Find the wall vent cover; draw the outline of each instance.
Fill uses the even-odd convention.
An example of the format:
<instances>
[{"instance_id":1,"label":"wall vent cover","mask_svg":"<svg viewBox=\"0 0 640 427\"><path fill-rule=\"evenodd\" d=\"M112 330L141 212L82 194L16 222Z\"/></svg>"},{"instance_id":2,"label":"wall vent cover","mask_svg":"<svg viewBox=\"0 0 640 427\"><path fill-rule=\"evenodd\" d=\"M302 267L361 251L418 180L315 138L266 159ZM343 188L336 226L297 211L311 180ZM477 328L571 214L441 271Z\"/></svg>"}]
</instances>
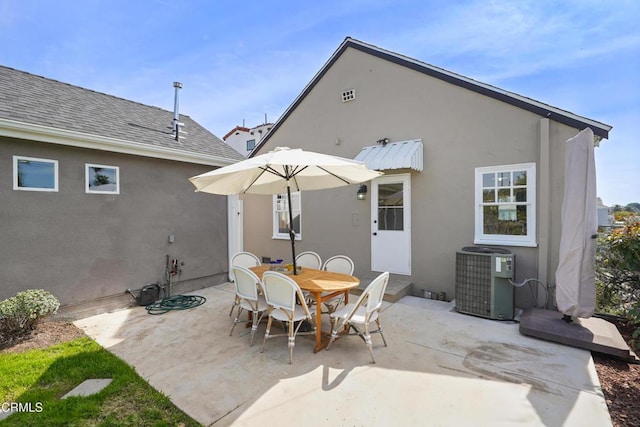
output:
<instances>
[{"instance_id":1,"label":"wall vent cover","mask_svg":"<svg viewBox=\"0 0 640 427\"><path fill-rule=\"evenodd\" d=\"M350 89L342 92L341 95L342 102L346 102L350 101L355 100L355 89Z\"/></svg>"}]
</instances>

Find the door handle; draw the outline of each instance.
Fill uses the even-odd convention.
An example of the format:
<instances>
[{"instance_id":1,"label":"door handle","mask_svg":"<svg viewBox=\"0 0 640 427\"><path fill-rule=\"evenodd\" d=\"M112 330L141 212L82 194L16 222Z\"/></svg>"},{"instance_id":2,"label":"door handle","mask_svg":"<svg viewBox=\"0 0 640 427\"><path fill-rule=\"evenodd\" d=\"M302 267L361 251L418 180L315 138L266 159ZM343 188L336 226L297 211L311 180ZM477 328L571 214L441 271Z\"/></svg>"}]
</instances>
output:
<instances>
[{"instance_id":1,"label":"door handle","mask_svg":"<svg viewBox=\"0 0 640 427\"><path fill-rule=\"evenodd\" d=\"M377 236L377 232L375 232L371 233L375 236Z\"/></svg>"}]
</instances>

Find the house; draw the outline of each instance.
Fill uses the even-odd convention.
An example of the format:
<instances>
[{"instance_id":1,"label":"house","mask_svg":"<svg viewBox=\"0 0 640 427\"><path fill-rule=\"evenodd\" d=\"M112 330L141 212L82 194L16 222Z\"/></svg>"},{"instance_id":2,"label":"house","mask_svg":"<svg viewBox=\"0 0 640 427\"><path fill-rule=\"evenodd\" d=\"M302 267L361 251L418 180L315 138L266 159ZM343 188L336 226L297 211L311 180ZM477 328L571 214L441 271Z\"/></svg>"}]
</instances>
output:
<instances>
[{"instance_id":1,"label":"house","mask_svg":"<svg viewBox=\"0 0 640 427\"><path fill-rule=\"evenodd\" d=\"M611 212L611 208L604 205L600 197L598 197L596 202L597 206L598 227L611 227L614 222L614 218Z\"/></svg>"},{"instance_id":2,"label":"house","mask_svg":"<svg viewBox=\"0 0 640 427\"><path fill-rule=\"evenodd\" d=\"M187 178L243 159L240 155L188 116L180 115L178 121L183 129L176 141L173 125L174 112L134 102L6 67L0 66L0 219L3 239L1 243L0 300L26 289L43 288L54 294L65 308L80 311L127 306L134 300L125 290L138 290L150 283L166 284L171 280L175 294L227 281L227 203L224 197L196 193Z\"/></svg>"},{"instance_id":3,"label":"house","mask_svg":"<svg viewBox=\"0 0 640 427\"><path fill-rule=\"evenodd\" d=\"M272 127L272 123L265 122L265 123L252 128L248 128L244 126L237 126L226 134L223 139L226 143L240 153L247 157L256 146Z\"/></svg>"},{"instance_id":4,"label":"house","mask_svg":"<svg viewBox=\"0 0 640 427\"><path fill-rule=\"evenodd\" d=\"M365 161L369 167L385 172L380 179L357 186L295 194L293 205L298 226L296 249L317 251L323 259L340 253L350 256L355 262L355 274L365 279L386 270L413 283L413 294L423 296L423 290L445 294L448 301L455 296L456 253L467 246L502 248L515 253L515 283L534 277L551 290L555 279L561 230L560 217L563 195L565 141L589 126L596 136L595 144L608 136L611 126L351 38L347 37L274 125L251 155L261 154L283 145ZM259 255L289 259L287 237L278 223L279 196L244 196L244 248ZM516 289L515 298L517 307L532 306L531 290L526 286Z\"/></svg>"}]
</instances>

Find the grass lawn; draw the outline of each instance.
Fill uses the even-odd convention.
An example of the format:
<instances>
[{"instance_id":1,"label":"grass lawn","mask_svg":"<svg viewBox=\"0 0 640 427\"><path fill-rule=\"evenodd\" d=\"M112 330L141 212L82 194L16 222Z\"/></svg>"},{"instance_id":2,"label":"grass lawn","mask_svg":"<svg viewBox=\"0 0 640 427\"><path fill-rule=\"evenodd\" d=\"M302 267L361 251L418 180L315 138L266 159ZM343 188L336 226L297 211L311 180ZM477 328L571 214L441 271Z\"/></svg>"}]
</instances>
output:
<instances>
[{"instance_id":1,"label":"grass lawn","mask_svg":"<svg viewBox=\"0 0 640 427\"><path fill-rule=\"evenodd\" d=\"M200 425L172 404L168 398L154 389L123 361L102 348L95 341L85 337L44 349L26 351L21 353L0 354L0 403L4 405L14 402L22 403L23 412L17 412L0 422L0 425L31 426L197 426ZM87 379L112 378L111 384L97 394L83 397L72 397L62 400L62 396Z\"/></svg>"}]
</instances>

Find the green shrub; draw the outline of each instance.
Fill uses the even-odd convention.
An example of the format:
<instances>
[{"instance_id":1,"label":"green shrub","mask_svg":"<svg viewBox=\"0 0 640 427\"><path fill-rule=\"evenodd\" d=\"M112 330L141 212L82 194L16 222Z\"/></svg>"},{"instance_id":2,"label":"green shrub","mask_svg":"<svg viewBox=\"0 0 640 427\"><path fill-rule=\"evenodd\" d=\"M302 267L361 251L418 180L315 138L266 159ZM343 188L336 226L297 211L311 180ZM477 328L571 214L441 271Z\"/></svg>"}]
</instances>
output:
<instances>
[{"instance_id":1,"label":"green shrub","mask_svg":"<svg viewBox=\"0 0 640 427\"><path fill-rule=\"evenodd\" d=\"M600 233L596 255L596 306L598 311L622 316L627 318L629 324L636 328L633 336L634 340L640 339L640 221L637 216L626 216L622 227L604 231Z\"/></svg>"},{"instance_id":2,"label":"green shrub","mask_svg":"<svg viewBox=\"0 0 640 427\"><path fill-rule=\"evenodd\" d=\"M18 293L14 296L0 302L0 344L10 340L15 337L23 335L34 329L38 321L46 315L55 313L60 305L58 299L48 292L41 289L29 290Z\"/></svg>"}]
</instances>

